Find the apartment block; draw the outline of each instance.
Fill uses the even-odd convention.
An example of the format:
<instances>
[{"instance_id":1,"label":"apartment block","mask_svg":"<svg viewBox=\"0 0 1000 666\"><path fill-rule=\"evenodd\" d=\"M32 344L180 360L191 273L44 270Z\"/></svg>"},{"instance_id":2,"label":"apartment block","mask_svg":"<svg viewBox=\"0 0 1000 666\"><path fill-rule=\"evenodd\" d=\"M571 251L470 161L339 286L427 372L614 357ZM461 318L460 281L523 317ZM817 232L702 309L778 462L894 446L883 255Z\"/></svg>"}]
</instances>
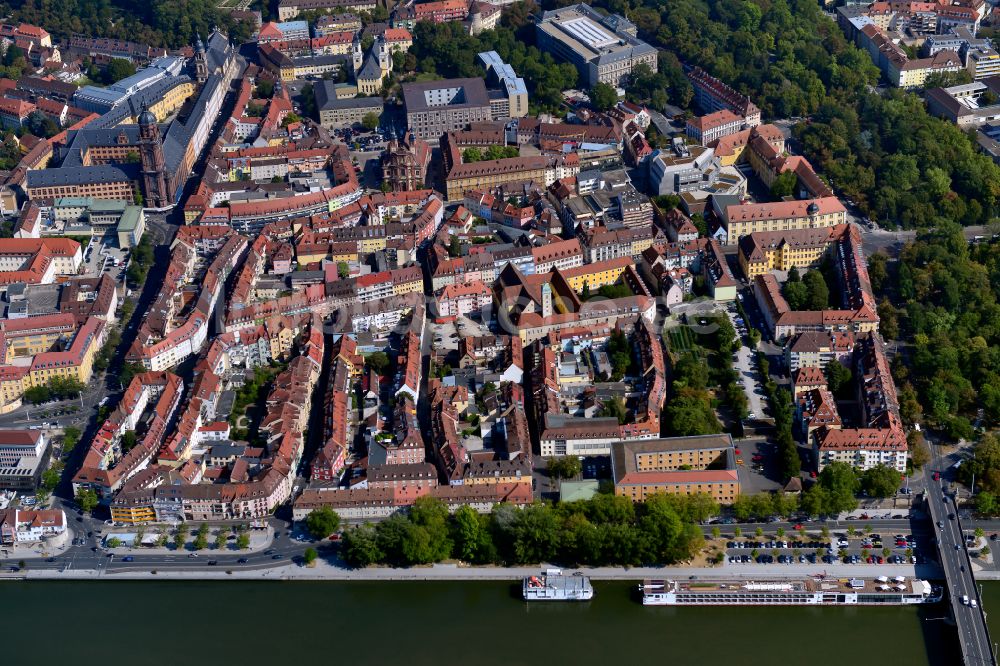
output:
<instances>
[{"instance_id":1,"label":"apartment block","mask_svg":"<svg viewBox=\"0 0 1000 666\"><path fill-rule=\"evenodd\" d=\"M734 445L728 434L685 437L615 442L611 447L611 463L616 495L628 497L634 501L643 501L651 495L663 493L688 495L706 493L721 504L731 504L739 494L741 486Z\"/></svg>"}]
</instances>

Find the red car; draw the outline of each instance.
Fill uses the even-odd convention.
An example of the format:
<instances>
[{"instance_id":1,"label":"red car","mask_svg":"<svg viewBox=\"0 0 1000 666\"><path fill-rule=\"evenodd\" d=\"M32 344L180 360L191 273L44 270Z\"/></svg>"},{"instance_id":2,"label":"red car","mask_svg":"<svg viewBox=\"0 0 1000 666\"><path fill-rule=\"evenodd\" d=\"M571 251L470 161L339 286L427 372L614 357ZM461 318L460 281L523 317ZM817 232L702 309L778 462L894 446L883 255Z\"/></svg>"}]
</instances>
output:
<instances>
[{"instance_id":1,"label":"red car","mask_svg":"<svg viewBox=\"0 0 1000 666\"><path fill-rule=\"evenodd\" d=\"M795 530L802 530L803 528L802 524L797 523L793 528Z\"/></svg>"},{"instance_id":2,"label":"red car","mask_svg":"<svg viewBox=\"0 0 1000 666\"><path fill-rule=\"evenodd\" d=\"M933 475L933 480L935 481L939 481L940 479L940 474L939 472L935 472Z\"/></svg>"}]
</instances>

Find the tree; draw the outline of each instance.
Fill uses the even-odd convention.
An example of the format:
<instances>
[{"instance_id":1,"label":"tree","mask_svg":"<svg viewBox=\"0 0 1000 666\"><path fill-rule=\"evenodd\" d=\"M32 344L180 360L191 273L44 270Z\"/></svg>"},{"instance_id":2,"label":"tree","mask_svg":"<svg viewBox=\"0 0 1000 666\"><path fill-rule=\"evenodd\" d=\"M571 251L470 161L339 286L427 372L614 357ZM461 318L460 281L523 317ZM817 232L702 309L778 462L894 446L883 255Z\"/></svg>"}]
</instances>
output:
<instances>
[{"instance_id":1,"label":"tree","mask_svg":"<svg viewBox=\"0 0 1000 666\"><path fill-rule=\"evenodd\" d=\"M123 452L128 452L137 444L137 436L134 430L126 430L122 435L120 442Z\"/></svg>"},{"instance_id":2,"label":"tree","mask_svg":"<svg viewBox=\"0 0 1000 666\"><path fill-rule=\"evenodd\" d=\"M274 96L274 82L268 79L258 79L255 88L255 95L257 98L268 99Z\"/></svg>"},{"instance_id":3,"label":"tree","mask_svg":"<svg viewBox=\"0 0 1000 666\"><path fill-rule=\"evenodd\" d=\"M452 526L452 539L454 543L455 555L463 561L474 563L483 563L491 561L496 554L488 528L488 521L470 506L464 504L456 511Z\"/></svg>"},{"instance_id":4,"label":"tree","mask_svg":"<svg viewBox=\"0 0 1000 666\"><path fill-rule=\"evenodd\" d=\"M365 358L365 364L379 375L384 375L390 364L390 360L388 356L385 352L379 351L368 355Z\"/></svg>"},{"instance_id":5,"label":"tree","mask_svg":"<svg viewBox=\"0 0 1000 666\"><path fill-rule=\"evenodd\" d=\"M849 386L853 378L852 371L835 359L830 359L824 369L824 373L826 376L829 390L835 395L841 396Z\"/></svg>"},{"instance_id":6,"label":"tree","mask_svg":"<svg viewBox=\"0 0 1000 666\"><path fill-rule=\"evenodd\" d=\"M561 479L574 478L580 474L582 470L582 463L579 457L572 455L568 455L560 457L552 457L547 459L547 469L551 478Z\"/></svg>"},{"instance_id":7,"label":"tree","mask_svg":"<svg viewBox=\"0 0 1000 666\"><path fill-rule=\"evenodd\" d=\"M304 561L307 566L312 566L314 562L318 559L318 553L313 547L309 547L304 551L303 558Z\"/></svg>"},{"instance_id":8,"label":"tree","mask_svg":"<svg viewBox=\"0 0 1000 666\"><path fill-rule=\"evenodd\" d=\"M115 83L136 73L135 65L129 60L118 58L113 58L108 64L105 69L104 79L106 83L111 84Z\"/></svg>"},{"instance_id":9,"label":"tree","mask_svg":"<svg viewBox=\"0 0 1000 666\"><path fill-rule=\"evenodd\" d=\"M808 272L803 278L802 282L808 290L808 297L805 305L805 309L817 311L826 309L829 305L829 288L823 275L820 271L814 270Z\"/></svg>"},{"instance_id":10,"label":"tree","mask_svg":"<svg viewBox=\"0 0 1000 666\"><path fill-rule=\"evenodd\" d=\"M51 398L51 391L45 386L34 386L25 390L23 395L25 400L37 405L49 401Z\"/></svg>"},{"instance_id":11,"label":"tree","mask_svg":"<svg viewBox=\"0 0 1000 666\"><path fill-rule=\"evenodd\" d=\"M437 562L450 557L453 546L448 528L449 512L447 506L439 499L424 495L416 500L410 510L410 519L415 529L410 530L404 543L404 554L411 545L420 556L409 556L410 563L420 563ZM423 536L419 531L426 533L426 544Z\"/></svg>"},{"instance_id":12,"label":"tree","mask_svg":"<svg viewBox=\"0 0 1000 666\"><path fill-rule=\"evenodd\" d=\"M51 467L44 471L41 476L41 487L51 493L58 485L61 478L61 471L55 467Z\"/></svg>"},{"instance_id":13,"label":"tree","mask_svg":"<svg viewBox=\"0 0 1000 666\"><path fill-rule=\"evenodd\" d=\"M309 513L306 518L306 525L307 529L314 539L325 539L338 530L340 523L340 516L329 507L324 506L314 510Z\"/></svg>"},{"instance_id":14,"label":"tree","mask_svg":"<svg viewBox=\"0 0 1000 666\"><path fill-rule=\"evenodd\" d=\"M827 491L819 485L814 485L802 493L800 500L800 510L808 516L817 516L825 513L828 504L827 495Z\"/></svg>"},{"instance_id":15,"label":"tree","mask_svg":"<svg viewBox=\"0 0 1000 666\"><path fill-rule=\"evenodd\" d=\"M629 413L627 409L623 398L619 396L614 396L609 400L605 401L599 411L599 416L606 417L615 417L620 425L625 424L629 417Z\"/></svg>"},{"instance_id":16,"label":"tree","mask_svg":"<svg viewBox=\"0 0 1000 666\"><path fill-rule=\"evenodd\" d=\"M119 375L119 379L123 386L128 386L136 375L146 372L145 368L142 364L126 362L122 366L121 371Z\"/></svg>"},{"instance_id":17,"label":"tree","mask_svg":"<svg viewBox=\"0 0 1000 666\"><path fill-rule=\"evenodd\" d=\"M782 478L786 481L799 475L801 471L801 460L799 454L798 447L791 433L790 426L785 426L779 430L778 434L779 462Z\"/></svg>"},{"instance_id":18,"label":"tree","mask_svg":"<svg viewBox=\"0 0 1000 666\"><path fill-rule=\"evenodd\" d=\"M344 534L342 551L345 562L351 567L362 568L382 561L385 556L378 543L378 537L375 527L368 523L346 530Z\"/></svg>"},{"instance_id":19,"label":"tree","mask_svg":"<svg viewBox=\"0 0 1000 666\"><path fill-rule=\"evenodd\" d=\"M98 504L98 498L94 490L87 488L81 488L76 494L75 499L81 510L86 513L91 513Z\"/></svg>"},{"instance_id":20,"label":"tree","mask_svg":"<svg viewBox=\"0 0 1000 666\"><path fill-rule=\"evenodd\" d=\"M912 430L907 435L908 446L910 453L910 458L914 467L920 469L930 461L931 457L930 451L923 435L920 431Z\"/></svg>"},{"instance_id":21,"label":"tree","mask_svg":"<svg viewBox=\"0 0 1000 666\"><path fill-rule=\"evenodd\" d=\"M975 505L976 509L976 513L982 516L994 516L1000 513L1000 502L997 497L992 492L982 491L976 495L976 500Z\"/></svg>"},{"instance_id":22,"label":"tree","mask_svg":"<svg viewBox=\"0 0 1000 666\"><path fill-rule=\"evenodd\" d=\"M794 171L784 171L777 176L771 184L770 191L772 198L779 200L785 197L792 196L798 183L798 179Z\"/></svg>"},{"instance_id":23,"label":"tree","mask_svg":"<svg viewBox=\"0 0 1000 666\"><path fill-rule=\"evenodd\" d=\"M106 540L106 546L112 549L120 547L122 545L122 541L116 537L112 537Z\"/></svg>"},{"instance_id":24,"label":"tree","mask_svg":"<svg viewBox=\"0 0 1000 666\"><path fill-rule=\"evenodd\" d=\"M804 310L809 299L809 292L807 287L803 282L799 281L793 282L787 280L782 289L783 294L791 310Z\"/></svg>"},{"instance_id":25,"label":"tree","mask_svg":"<svg viewBox=\"0 0 1000 666\"><path fill-rule=\"evenodd\" d=\"M216 550L225 550L227 546L227 536L225 530L219 529L216 534L214 542L214 546Z\"/></svg>"},{"instance_id":26,"label":"tree","mask_svg":"<svg viewBox=\"0 0 1000 666\"><path fill-rule=\"evenodd\" d=\"M370 112L363 116L361 123L363 128L369 131L373 131L377 129L380 123L380 117L378 113Z\"/></svg>"},{"instance_id":27,"label":"tree","mask_svg":"<svg viewBox=\"0 0 1000 666\"><path fill-rule=\"evenodd\" d=\"M862 473L861 480L862 487L870 497L883 498L894 496L899 487L900 475L894 468L881 464L870 468Z\"/></svg>"},{"instance_id":28,"label":"tree","mask_svg":"<svg viewBox=\"0 0 1000 666\"><path fill-rule=\"evenodd\" d=\"M207 523L200 523L198 531L197 529L194 545L195 550L202 550L206 548L208 544L208 540L209 528Z\"/></svg>"},{"instance_id":29,"label":"tree","mask_svg":"<svg viewBox=\"0 0 1000 666\"><path fill-rule=\"evenodd\" d=\"M589 90L589 96L592 106L599 111L606 111L612 108L618 102L618 96L615 88L608 84L603 82L598 82Z\"/></svg>"},{"instance_id":30,"label":"tree","mask_svg":"<svg viewBox=\"0 0 1000 666\"><path fill-rule=\"evenodd\" d=\"M250 536L244 532L237 535L236 545L239 550L244 550L249 548L250 542Z\"/></svg>"},{"instance_id":31,"label":"tree","mask_svg":"<svg viewBox=\"0 0 1000 666\"><path fill-rule=\"evenodd\" d=\"M350 269L348 263L343 261L337 261L337 267L338 277L342 279L349 277L350 273Z\"/></svg>"},{"instance_id":32,"label":"tree","mask_svg":"<svg viewBox=\"0 0 1000 666\"><path fill-rule=\"evenodd\" d=\"M860 482L854 467L846 463L837 461L826 465L819 476L819 484L826 492L826 501L824 507L824 513L833 514L853 510L857 505L856 494L860 487Z\"/></svg>"},{"instance_id":33,"label":"tree","mask_svg":"<svg viewBox=\"0 0 1000 666\"><path fill-rule=\"evenodd\" d=\"M47 386L51 394L60 399L66 399L78 397L82 391L86 388L84 384L75 377L67 377L58 376L48 379Z\"/></svg>"}]
</instances>

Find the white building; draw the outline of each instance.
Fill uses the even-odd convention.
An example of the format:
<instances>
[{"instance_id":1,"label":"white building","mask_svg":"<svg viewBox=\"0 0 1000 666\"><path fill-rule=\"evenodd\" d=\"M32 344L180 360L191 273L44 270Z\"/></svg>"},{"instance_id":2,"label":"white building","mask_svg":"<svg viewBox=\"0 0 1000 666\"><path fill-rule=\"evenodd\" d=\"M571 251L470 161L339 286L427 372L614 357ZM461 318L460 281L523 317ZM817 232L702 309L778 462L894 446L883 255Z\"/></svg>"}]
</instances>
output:
<instances>
[{"instance_id":1,"label":"white building","mask_svg":"<svg viewBox=\"0 0 1000 666\"><path fill-rule=\"evenodd\" d=\"M0 513L0 544L9 545L17 543L29 543L41 541L42 539L63 534L66 530L66 516L63 510L28 510L10 509Z\"/></svg>"}]
</instances>

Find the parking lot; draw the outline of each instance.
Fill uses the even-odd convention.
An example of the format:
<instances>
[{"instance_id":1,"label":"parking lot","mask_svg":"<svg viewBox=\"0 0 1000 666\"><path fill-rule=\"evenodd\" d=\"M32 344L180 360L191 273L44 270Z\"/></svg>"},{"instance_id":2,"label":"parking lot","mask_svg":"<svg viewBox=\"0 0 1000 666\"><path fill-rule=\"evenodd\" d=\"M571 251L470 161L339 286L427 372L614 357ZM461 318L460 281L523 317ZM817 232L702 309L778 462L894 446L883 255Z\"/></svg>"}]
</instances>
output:
<instances>
[{"instance_id":1,"label":"parking lot","mask_svg":"<svg viewBox=\"0 0 1000 666\"><path fill-rule=\"evenodd\" d=\"M741 485L745 494L754 494L775 491L781 487L779 480L780 475L775 454L777 445L763 438L751 438L737 442L737 463L741 468Z\"/></svg>"},{"instance_id":2,"label":"parking lot","mask_svg":"<svg viewBox=\"0 0 1000 666\"><path fill-rule=\"evenodd\" d=\"M763 534L731 538L725 542L726 560L731 564L836 564L922 564L927 560L923 552L934 553L930 538L907 533L888 534L841 531L824 536L796 529L791 535L778 532L772 535Z\"/></svg>"},{"instance_id":3,"label":"parking lot","mask_svg":"<svg viewBox=\"0 0 1000 666\"><path fill-rule=\"evenodd\" d=\"M445 354L449 351L457 350L459 339L466 337L474 337L490 335L489 327L466 317L460 316L454 322L434 323L430 324L433 335L433 347L440 354Z\"/></svg>"},{"instance_id":4,"label":"parking lot","mask_svg":"<svg viewBox=\"0 0 1000 666\"><path fill-rule=\"evenodd\" d=\"M106 244L99 239L95 239L90 245L85 255L84 268L84 274L89 277L99 277L103 274L107 274L114 279L119 281L123 279L127 268L128 250L124 250Z\"/></svg>"}]
</instances>

